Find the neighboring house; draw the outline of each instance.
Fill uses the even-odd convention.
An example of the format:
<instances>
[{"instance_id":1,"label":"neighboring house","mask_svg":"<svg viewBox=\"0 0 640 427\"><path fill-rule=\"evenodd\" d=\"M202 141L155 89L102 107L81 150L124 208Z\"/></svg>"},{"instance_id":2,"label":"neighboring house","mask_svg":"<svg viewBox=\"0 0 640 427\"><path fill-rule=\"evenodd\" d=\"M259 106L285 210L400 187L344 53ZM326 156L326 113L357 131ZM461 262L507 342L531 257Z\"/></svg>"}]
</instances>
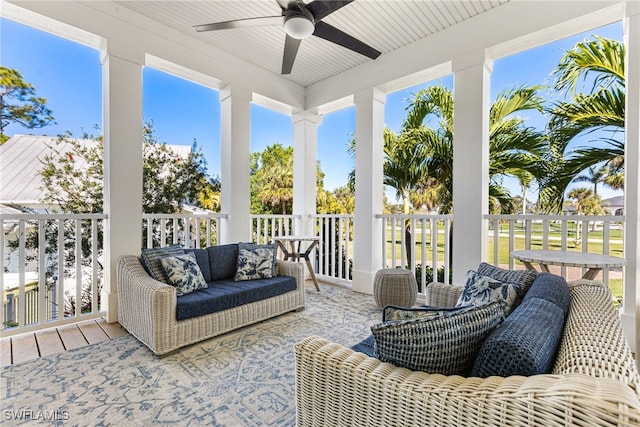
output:
<instances>
[{"instance_id":1,"label":"neighboring house","mask_svg":"<svg viewBox=\"0 0 640 427\"><path fill-rule=\"evenodd\" d=\"M601 204L607 215L624 215L624 196L616 196L608 199L602 200Z\"/></svg>"},{"instance_id":2,"label":"neighboring house","mask_svg":"<svg viewBox=\"0 0 640 427\"><path fill-rule=\"evenodd\" d=\"M3 212L8 207L24 207L40 212L55 208L43 202L44 192L39 172L42 168L42 162L46 156L55 154L53 147L61 152L70 151L72 145L66 141L58 145L56 136L14 135L0 147L0 208ZM184 145L167 145L171 149L183 158L188 157L192 147ZM74 139L85 145L95 144L96 140L88 139ZM78 167L83 167L84 163L78 163Z\"/></svg>"}]
</instances>

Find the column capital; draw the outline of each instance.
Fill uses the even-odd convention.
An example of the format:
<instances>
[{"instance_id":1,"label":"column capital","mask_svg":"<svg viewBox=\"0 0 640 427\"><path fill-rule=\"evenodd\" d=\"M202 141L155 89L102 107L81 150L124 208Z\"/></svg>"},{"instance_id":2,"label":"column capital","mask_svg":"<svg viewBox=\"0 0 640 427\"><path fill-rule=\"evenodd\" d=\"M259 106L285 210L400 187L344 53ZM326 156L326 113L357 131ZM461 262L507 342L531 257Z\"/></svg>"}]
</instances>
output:
<instances>
[{"instance_id":1,"label":"column capital","mask_svg":"<svg viewBox=\"0 0 640 427\"><path fill-rule=\"evenodd\" d=\"M361 91L354 94L354 103L357 104L361 102L367 102L371 100L375 100L382 103L386 102L386 93L380 89L376 87L372 87Z\"/></svg>"},{"instance_id":2,"label":"column capital","mask_svg":"<svg viewBox=\"0 0 640 427\"><path fill-rule=\"evenodd\" d=\"M219 92L219 101L222 102L231 97L243 99L251 102L253 97L252 91L246 88L236 85L231 85L229 84L222 87Z\"/></svg>"},{"instance_id":3,"label":"column capital","mask_svg":"<svg viewBox=\"0 0 640 427\"><path fill-rule=\"evenodd\" d=\"M323 115L308 111L299 110L294 112L291 117L292 119L292 123L297 124L295 123L302 122L308 122L314 124L318 126L322 124Z\"/></svg>"},{"instance_id":4,"label":"column capital","mask_svg":"<svg viewBox=\"0 0 640 427\"><path fill-rule=\"evenodd\" d=\"M466 69L482 65L485 67L488 72L493 72L493 59L489 58L486 49L476 50L477 51L470 52L462 56L454 58L452 62L452 68L454 73L466 70Z\"/></svg>"},{"instance_id":5,"label":"column capital","mask_svg":"<svg viewBox=\"0 0 640 427\"><path fill-rule=\"evenodd\" d=\"M111 40L104 40L101 47L100 58L101 63L104 64L108 56L114 56L122 59L142 66L145 64L145 52L134 47L129 44Z\"/></svg>"},{"instance_id":6,"label":"column capital","mask_svg":"<svg viewBox=\"0 0 640 427\"><path fill-rule=\"evenodd\" d=\"M625 17L630 17L640 15L640 3L636 0L632 0L634 1L626 1L625 4Z\"/></svg>"}]
</instances>

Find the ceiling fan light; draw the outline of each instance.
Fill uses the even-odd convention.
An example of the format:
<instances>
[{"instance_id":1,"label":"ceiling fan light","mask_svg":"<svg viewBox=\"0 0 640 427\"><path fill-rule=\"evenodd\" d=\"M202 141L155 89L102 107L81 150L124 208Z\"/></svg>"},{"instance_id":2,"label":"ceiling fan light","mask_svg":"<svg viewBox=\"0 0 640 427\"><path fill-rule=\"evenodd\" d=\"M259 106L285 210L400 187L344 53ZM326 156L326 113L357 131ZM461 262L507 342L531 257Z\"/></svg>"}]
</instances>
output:
<instances>
[{"instance_id":1,"label":"ceiling fan light","mask_svg":"<svg viewBox=\"0 0 640 427\"><path fill-rule=\"evenodd\" d=\"M287 18L284 23L284 30L286 34L293 38L298 39L304 39L308 37L314 33L315 27L314 23L306 17L298 15L294 15Z\"/></svg>"}]
</instances>

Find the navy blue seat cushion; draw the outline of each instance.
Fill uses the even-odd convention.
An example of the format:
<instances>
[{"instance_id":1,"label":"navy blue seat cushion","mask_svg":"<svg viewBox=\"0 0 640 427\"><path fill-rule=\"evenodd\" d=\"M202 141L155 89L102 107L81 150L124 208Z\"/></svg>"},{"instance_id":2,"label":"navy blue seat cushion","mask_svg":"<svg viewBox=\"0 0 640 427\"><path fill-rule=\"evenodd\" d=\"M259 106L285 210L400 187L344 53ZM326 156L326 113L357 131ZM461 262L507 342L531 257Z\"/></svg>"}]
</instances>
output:
<instances>
[{"instance_id":1,"label":"navy blue seat cushion","mask_svg":"<svg viewBox=\"0 0 640 427\"><path fill-rule=\"evenodd\" d=\"M357 352L363 353L371 357L375 357L375 339L373 335L370 336L352 347L350 348Z\"/></svg>"},{"instance_id":2,"label":"navy blue seat cushion","mask_svg":"<svg viewBox=\"0 0 640 427\"><path fill-rule=\"evenodd\" d=\"M542 273L537 276L522 302L500 326L493 331L483 343L474 363L471 375L479 377L520 375L527 376L548 373L552 370L562 335L570 301L567 283L563 278L547 273Z\"/></svg>"},{"instance_id":3,"label":"navy blue seat cushion","mask_svg":"<svg viewBox=\"0 0 640 427\"><path fill-rule=\"evenodd\" d=\"M235 275L237 267L238 251L238 244L228 244L226 245L211 246L206 249L208 253L211 276L211 281L215 281L229 278L232 280Z\"/></svg>"},{"instance_id":4,"label":"navy blue seat cushion","mask_svg":"<svg viewBox=\"0 0 640 427\"><path fill-rule=\"evenodd\" d=\"M184 253L189 253L193 252L196 257L196 261L201 271L206 282L211 282L211 271L208 252L207 249L184 249Z\"/></svg>"},{"instance_id":5,"label":"navy blue seat cushion","mask_svg":"<svg viewBox=\"0 0 640 427\"><path fill-rule=\"evenodd\" d=\"M183 295L177 298L177 321L204 315L228 309L264 299L280 295L295 290L297 286L295 278L287 276L277 276L272 278L248 281L236 282L231 279L210 282L208 288Z\"/></svg>"}]
</instances>

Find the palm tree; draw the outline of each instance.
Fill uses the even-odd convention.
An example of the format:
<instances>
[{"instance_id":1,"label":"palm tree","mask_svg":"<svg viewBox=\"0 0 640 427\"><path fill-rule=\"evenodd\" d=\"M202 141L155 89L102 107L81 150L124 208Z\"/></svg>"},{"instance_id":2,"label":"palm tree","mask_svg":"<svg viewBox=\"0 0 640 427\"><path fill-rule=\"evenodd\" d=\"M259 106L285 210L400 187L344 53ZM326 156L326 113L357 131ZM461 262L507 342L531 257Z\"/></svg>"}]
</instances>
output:
<instances>
[{"instance_id":1,"label":"palm tree","mask_svg":"<svg viewBox=\"0 0 640 427\"><path fill-rule=\"evenodd\" d=\"M625 46L622 42L595 36L590 40L586 40L577 44L563 56L559 65L552 73L556 80L555 89L564 92L571 97L570 101L557 103L551 110L552 115L548 131L550 142L547 176L540 200L547 210L558 210L562 203L567 186L585 169L602 163L607 166L616 177L612 176L609 181L619 184L623 181L624 158L625 72L624 66ZM581 146L572 151L568 151L569 143L577 136L592 133L599 130L607 130L610 136L597 138L605 144L601 147ZM593 81L592 86L586 94L576 92L580 81Z\"/></svg>"},{"instance_id":2,"label":"palm tree","mask_svg":"<svg viewBox=\"0 0 640 427\"><path fill-rule=\"evenodd\" d=\"M527 110L543 111L542 100L537 94L539 87L522 87L506 90L500 93L491 107L489 137L490 152L489 157L489 194L492 211L512 212L513 207L509 191L501 184L504 176L514 176L520 179L539 176L539 164L544 146L544 139L540 132L524 125L524 118L517 116L519 112ZM452 206L453 168L453 98L450 90L443 87L436 86L426 88L417 93L405 121L403 133L417 140L426 147L428 175L436 179L439 184L440 193L441 211L447 213L451 211ZM434 129L422 123L430 115L434 115L438 120L439 126Z\"/></svg>"},{"instance_id":3,"label":"palm tree","mask_svg":"<svg viewBox=\"0 0 640 427\"><path fill-rule=\"evenodd\" d=\"M591 166L586 169L586 174L580 175L573 179L574 182L590 182L593 186L593 195L597 195L597 187L599 183L604 182L607 176L608 170L609 170L607 166L595 167L597 166Z\"/></svg>"}]
</instances>

